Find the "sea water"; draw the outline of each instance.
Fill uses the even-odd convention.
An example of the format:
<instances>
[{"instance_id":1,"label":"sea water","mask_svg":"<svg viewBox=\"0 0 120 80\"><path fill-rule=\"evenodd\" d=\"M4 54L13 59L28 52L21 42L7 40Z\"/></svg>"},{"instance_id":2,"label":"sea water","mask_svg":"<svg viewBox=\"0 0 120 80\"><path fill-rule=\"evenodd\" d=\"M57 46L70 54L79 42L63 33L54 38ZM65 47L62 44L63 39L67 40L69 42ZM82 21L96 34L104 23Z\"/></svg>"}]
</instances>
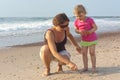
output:
<instances>
[{"instance_id":1,"label":"sea water","mask_svg":"<svg viewBox=\"0 0 120 80\"><path fill-rule=\"evenodd\" d=\"M44 34L46 30L53 26L52 23L52 17L1 17L0 20L0 48L11 46L18 45L30 44L31 43L42 42L44 37ZM92 18L93 18L95 22L98 27L97 33L107 32L120 30L120 17L118 16L92 16ZM74 32L74 27L73 22L74 24L75 17L69 17L70 21L69 25L71 33L75 36L77 36L79 35Z\"/></svg>"}]
</instances>

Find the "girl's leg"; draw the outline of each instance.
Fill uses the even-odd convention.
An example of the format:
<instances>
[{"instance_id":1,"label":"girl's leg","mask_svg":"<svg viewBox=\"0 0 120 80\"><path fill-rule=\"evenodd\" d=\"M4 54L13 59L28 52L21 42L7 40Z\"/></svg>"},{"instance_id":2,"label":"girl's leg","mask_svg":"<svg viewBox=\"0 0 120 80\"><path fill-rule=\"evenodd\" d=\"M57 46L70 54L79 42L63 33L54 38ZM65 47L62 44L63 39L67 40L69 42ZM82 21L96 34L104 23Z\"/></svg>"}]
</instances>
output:
<instances>
[{"instance_id":1,"label":"girl's leg","mask_svg":"<svg viewBox=\"0 0 120 80\"><path fill-rule=\"evenodd\" d=\"M88 47L86 47L82 46L82 51L83 61L84 67L83 71L88 71L88 56L87 58Z\"/></svg>"},{"instance_id":2,"label":"girl's leg","mask_svg":"<svg viewBox=\"0 0 120 80\"><path fill-rule=\"evenodd\" d=\"M43 76L46 76L50 74L50 67L51 57L52 55L47 45L45 45L41 47L40 52L40 57L45 66L45 73L44 71Z\"/></svg>"},{"instance_id":3,"label":"girl's leg","mask_svg":"<svg viewBox=\"0 0 120 80\"><path fill-rule=\"evenodd\" d=\"M89 47L89 50L91 58L92 66L92 71L93 73L96 72L96 60L95 49L95 45L93 45Z\"/></svg>"}]
</instances>

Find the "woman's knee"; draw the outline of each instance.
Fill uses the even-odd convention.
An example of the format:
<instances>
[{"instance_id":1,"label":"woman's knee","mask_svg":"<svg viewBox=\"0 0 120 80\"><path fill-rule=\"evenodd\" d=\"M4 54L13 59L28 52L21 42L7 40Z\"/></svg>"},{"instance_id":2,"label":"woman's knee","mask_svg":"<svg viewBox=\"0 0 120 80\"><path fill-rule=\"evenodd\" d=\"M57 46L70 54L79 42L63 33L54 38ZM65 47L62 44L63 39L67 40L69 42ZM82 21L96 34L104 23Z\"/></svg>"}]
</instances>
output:
<instances>
[{"instance_id":1,"label":"woman's knee","mask_svg":"<svg viewBox=\"0 0 120 80\"><path fill-rule=\"evenodd\" d=\"M40 57L49 56L50 55L50 51L48 46L46 45L45 45L41 47L40 52Z\"/></svg>"},{"instance_id":2,"label":"woman's knee","mask_svg":"<svg viewBox=\"0 0 120 80\"><path fill-rule=\"evenodd\" d=\"M63 55L61 56L70 61L70 59L67 55ZM66 64L60 61L59 60L59 64L62 65L66 65Z\"/></svg>"},{"instance_id":3,"label":"woman's knee","mask_svg":"<svg viewBox=\"0 0 120 80\"><path fill-rule=\"evenodd\" d=\"M70 60L70 57L67 55L61 55L68 60Z\"/></svg>"}]
</instances>

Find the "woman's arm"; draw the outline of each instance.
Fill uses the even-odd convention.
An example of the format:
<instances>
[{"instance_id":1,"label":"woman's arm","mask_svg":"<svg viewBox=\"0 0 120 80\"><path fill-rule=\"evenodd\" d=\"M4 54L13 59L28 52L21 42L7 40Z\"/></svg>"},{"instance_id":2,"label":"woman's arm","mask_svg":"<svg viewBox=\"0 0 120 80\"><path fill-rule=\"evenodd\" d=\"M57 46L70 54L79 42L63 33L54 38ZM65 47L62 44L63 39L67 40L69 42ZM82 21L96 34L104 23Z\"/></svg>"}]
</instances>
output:
<instances>
[{"instance_id":1,"label":"woman's arm","mask_svg":"<svg viewBox=\"0 0 120 80\"><path fill-rule=\"evenodd\" d=\"M50 31L49 30L46 34L46 37L49 48L53 56L55 57L60 61L64 63L73 70L77 70L77 68L76 64L75 64L69 60L63 57L58 53L55 45L54 34Z\"/></svg>"},{"instance_id":2,"label":"woman's arm","mask_svg":"<svg viewBox=\"0 0 120 80\"><path fill-rule=\"evenodd\" d=\"M75 28L75 32L78 34L80 34L79 30L75 27L73 28Z\"/></svg>"},{"instance_id":3,"label":"woman's arm","mask_svg":"<svg viewBox=\"0 0 120 80\"><path fill-rule=\"evenodd\" d=\"M79 45L77 43L72 35L69 30L69 27L67 27L66 30L67 36L70 41L76 48L79 53L81 53L81 49Z\"/></svg>"}]
</instances>

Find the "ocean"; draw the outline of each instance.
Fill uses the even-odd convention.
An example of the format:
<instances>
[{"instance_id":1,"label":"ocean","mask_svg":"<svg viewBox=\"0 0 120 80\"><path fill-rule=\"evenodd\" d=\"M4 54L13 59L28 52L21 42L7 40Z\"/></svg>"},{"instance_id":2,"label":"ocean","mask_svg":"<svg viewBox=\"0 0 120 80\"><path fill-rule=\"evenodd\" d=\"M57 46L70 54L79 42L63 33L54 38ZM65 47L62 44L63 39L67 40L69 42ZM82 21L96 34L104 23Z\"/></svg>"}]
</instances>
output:
<instances>
[{"instance_id":1,"label":"ocean","mask_svg":"<svg viewBox=\"0 0 120 80\"><path fill-rule=\"evenodd\" d=\"M52 26L52 17L1 17L0 20L0 48L11 47L11 46L20 45L29 44L33 43L42 42L43 40L44 34L46 30ZM97 33L110 32L120 30L120 17L118 16L91 16L94 20L96 23L98 27ZM79 36L74 31L73 23L75 19L75 17L69 17L70 21L69 25L71 33L75 36Z\"/></svg>"}]
</instances>

